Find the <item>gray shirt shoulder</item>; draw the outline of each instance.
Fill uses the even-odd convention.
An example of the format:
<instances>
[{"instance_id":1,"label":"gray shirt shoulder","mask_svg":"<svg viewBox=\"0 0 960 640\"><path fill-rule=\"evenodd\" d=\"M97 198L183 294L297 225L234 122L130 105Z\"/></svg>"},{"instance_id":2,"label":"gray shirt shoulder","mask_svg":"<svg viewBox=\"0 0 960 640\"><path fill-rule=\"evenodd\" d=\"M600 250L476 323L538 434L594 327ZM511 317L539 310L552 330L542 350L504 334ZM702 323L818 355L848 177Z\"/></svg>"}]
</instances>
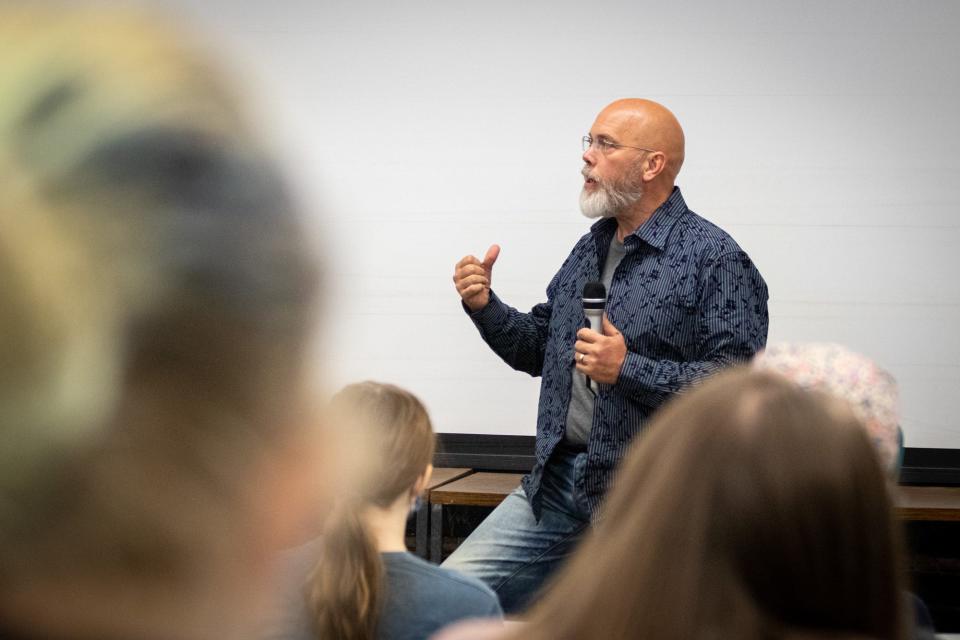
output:
<instances>
[{"instance_id":1,"label":"gray shirt shoulder","mask_svg":"<svg viewBox=\"0 0 960 640\"><path fill-rule=\"evenodd\" d=\"M463 619L488 617L503 618L497 595L479 580L429 563L409 553L381 553L384 565L384 595L377 636L381 640L422 640L452 623ZM306 582L311 571L318 565L319 545L313 543L286 553L280 560L283 585L277 607L260 636L264 640L318 640L313 630L310 613L305 598Z\"/></svg>"},{"instance_id":2,"label":"gray shirt shoulder","mask_svg":"<svg viewBox=\"0 0 960 640\"><path fill-rule=\"evenodd\" d=\"M382 640L415 640L424 639L453 622L469 618L503 616L496 593L477 579L431 564L409 553L384 553L383 557L386 573L387 593L377 636Z\"/></svg>"}]
</instances>

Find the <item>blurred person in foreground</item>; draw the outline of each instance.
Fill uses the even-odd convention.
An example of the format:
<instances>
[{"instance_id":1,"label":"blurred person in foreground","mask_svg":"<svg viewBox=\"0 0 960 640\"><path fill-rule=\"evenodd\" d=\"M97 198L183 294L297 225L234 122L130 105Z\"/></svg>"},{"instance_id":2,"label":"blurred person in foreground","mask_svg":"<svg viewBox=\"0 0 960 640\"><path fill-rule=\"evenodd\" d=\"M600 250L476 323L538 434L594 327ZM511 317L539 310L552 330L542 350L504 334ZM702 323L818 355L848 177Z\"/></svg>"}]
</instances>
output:
<instances>
[{"instance_id":1,"label":"blurred person in foreground","mask_svg":"<svg viewBox=\"0 0 960 640\"><path fill-rule=\"evenodd\" d=\"M774 372L784 376L805 389L819 391L830 395L847 404L862 424L890 480L889 487L895 491L904 452L904 440L900 422L899 389L895 378L875 361L842 345L831 343L779 343L769 346L755 356L753 366L758 370ZM908 598L912 604L915 624L914 638L928 638L934 635L934 623L928 608L920 598L911 593Z\"/></svg>"},{"instance_id":2,"label":"blurred person in foreground","mask_svg":"<svg viewBox=\"0 0 960 640\"><path fill-rule=\"evenodd\" d=\"M827 396L806 391L778 375L741 368L720 374L669 404L654 418L649 434L626 456L598 523L520 630L508 634L482 627L450 629L436 640L494 637L559 640L649 638L842 638L903 639L908 629L902 596L903 560L900 537L886 487L887 478L862 427L848 407Z\"/></svg>"},{"instance_id":3,"label":"blurred person in foreground","mask_svg":"<svg viewBox=\"0 0 960 640\"><path fill-rule=\"evenodd\" d=\"M320 539L291 552L285 560L291 588L277 622L266 636L275 640L422 640L452 622L468 618L503 616L495 593L482 582L426 562L405 550L405 528L411 509L428 484L432 469L435 438L426 409L413 394L390 384L364 382L347 386L333 398L329 421L332 429L345 431L366 444L364 449L371 452L370 475L355 484L354 491L342 493Z\"/></svg>"},{"instance_id":4,"label":"blurred person in foreground","mask_svg":"<svg viewBox=\"0 0 960 640\"><path fill-rule=\"evenodd\" d=\"M322 479L315 477L320 449L304 399L309 376L303 357L315 319L316 267L303 239L288 192L247 125L237 101L205 59L166 26L137 15L5 4L0 11L0 439L0 636L30 638L244 638L264 604L273 550L294 540L324 502Z\"/></svg>"}]
</instances>

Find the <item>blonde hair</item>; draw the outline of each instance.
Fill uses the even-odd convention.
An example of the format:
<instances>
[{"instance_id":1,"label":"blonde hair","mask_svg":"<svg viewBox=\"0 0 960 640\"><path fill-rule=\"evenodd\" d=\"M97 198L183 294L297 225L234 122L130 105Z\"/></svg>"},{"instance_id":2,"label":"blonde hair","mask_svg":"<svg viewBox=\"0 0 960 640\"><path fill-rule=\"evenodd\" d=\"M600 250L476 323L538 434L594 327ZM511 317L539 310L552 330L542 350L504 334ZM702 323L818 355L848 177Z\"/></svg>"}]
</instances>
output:
<instances>
[{"instance_id":1,"label":"blonde hair","mask_svg":"<svg viewBox=\"0 0 960 640\"><path fill-rule=\"evenodd\" d=\"M249 523L247 473L300 407L304 347L311 331L317 268L304 242L290 197L255 137L247 131L238 102L203 55L157 19L130 13L7 5L0 9L0 172L4 177L0 221L0 447L0 592L28 579L82 574L120 582L133 577L171 584L200 579L210 557L229 558Z\"/></svg>"},{"instance_id":2,"label":"blonde hair","mask_svg":"<svg viewBox=\"0 0 960 640\"><path fill-rule=\"evenodd\" d=\"M332 403L334 420L339 429L361 430L373 450L368 477L361 481L354 494L346 497L331 517L322 540L321 560L311 577L308 597L314 616L314 626L318 638L336 638L340 640L371 640L375 637L383 596L383 564L374 540L365 526L360 511L369 506L386 508L411 489L431 463L435 447L434 436L426 409L414 395L396 386L368 381L348 386L335 396Z\"/></svg>"}]
</instances>

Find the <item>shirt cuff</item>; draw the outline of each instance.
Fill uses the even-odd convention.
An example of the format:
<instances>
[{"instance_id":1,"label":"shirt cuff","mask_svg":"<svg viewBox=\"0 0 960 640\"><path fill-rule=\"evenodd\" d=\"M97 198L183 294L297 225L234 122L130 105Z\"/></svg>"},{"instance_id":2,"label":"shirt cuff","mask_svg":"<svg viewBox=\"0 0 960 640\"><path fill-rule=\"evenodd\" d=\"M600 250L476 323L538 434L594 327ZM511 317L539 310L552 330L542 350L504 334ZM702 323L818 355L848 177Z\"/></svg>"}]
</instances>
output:
<instances>
[{"instance_id":1,"label":"shirt cuff","mask_svg":"<svg viewBox=\"0 0 960 640\"><path fill-rule=\"evenodd\" d=\"M473 311L461 301L462 307L472 320L479 327L484 327L499 326L506 322L508 316L505 304L495 294L491 289L490 298L487 305L477 311Z\"/></svg>"},{"instance_id":2,"label":"shirt cuff","mask_svg":"<svg viewBox=\"0 0 960 640\"><path fill-rule=\"evenodd\" d=\"M617 381L612 387L622 394L641 399L646 404L654 406L665 399L667 394L656 390L661 385L657 385L658 371L658 362L653 359L628 351L622 365Z\"/></svg>"}]
</instances>

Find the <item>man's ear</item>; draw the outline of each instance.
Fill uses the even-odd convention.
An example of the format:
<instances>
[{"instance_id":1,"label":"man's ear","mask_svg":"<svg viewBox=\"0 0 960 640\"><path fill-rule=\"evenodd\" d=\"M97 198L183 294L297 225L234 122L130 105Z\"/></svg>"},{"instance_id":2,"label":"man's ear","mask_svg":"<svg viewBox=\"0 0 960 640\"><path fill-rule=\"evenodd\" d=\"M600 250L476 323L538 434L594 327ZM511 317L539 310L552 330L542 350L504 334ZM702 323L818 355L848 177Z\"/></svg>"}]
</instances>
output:
<instances>
[{"instance_id":1,"label":"man's ear","mask_svg":"<svg viewBox=\"0 0 960 640\"><path fill-rule=\"evenodd\" d=\"M428 464L415 483L412 489L412 493L414 498L421 496L424 493L432 475L433 469L433 464Z\"/></svg>"},{"instance_id":2,"label":"man's ear","mask_svg":"<svg viewBox=\"0 0 960 640\"><path fill-rule=\"evenodd\" d=\"M649 154L647 157L647 166L643 174L644 181L650 182L663 172L667 163L666 155L662 152L658 151Z\"/></svg>"}]
</instances>

